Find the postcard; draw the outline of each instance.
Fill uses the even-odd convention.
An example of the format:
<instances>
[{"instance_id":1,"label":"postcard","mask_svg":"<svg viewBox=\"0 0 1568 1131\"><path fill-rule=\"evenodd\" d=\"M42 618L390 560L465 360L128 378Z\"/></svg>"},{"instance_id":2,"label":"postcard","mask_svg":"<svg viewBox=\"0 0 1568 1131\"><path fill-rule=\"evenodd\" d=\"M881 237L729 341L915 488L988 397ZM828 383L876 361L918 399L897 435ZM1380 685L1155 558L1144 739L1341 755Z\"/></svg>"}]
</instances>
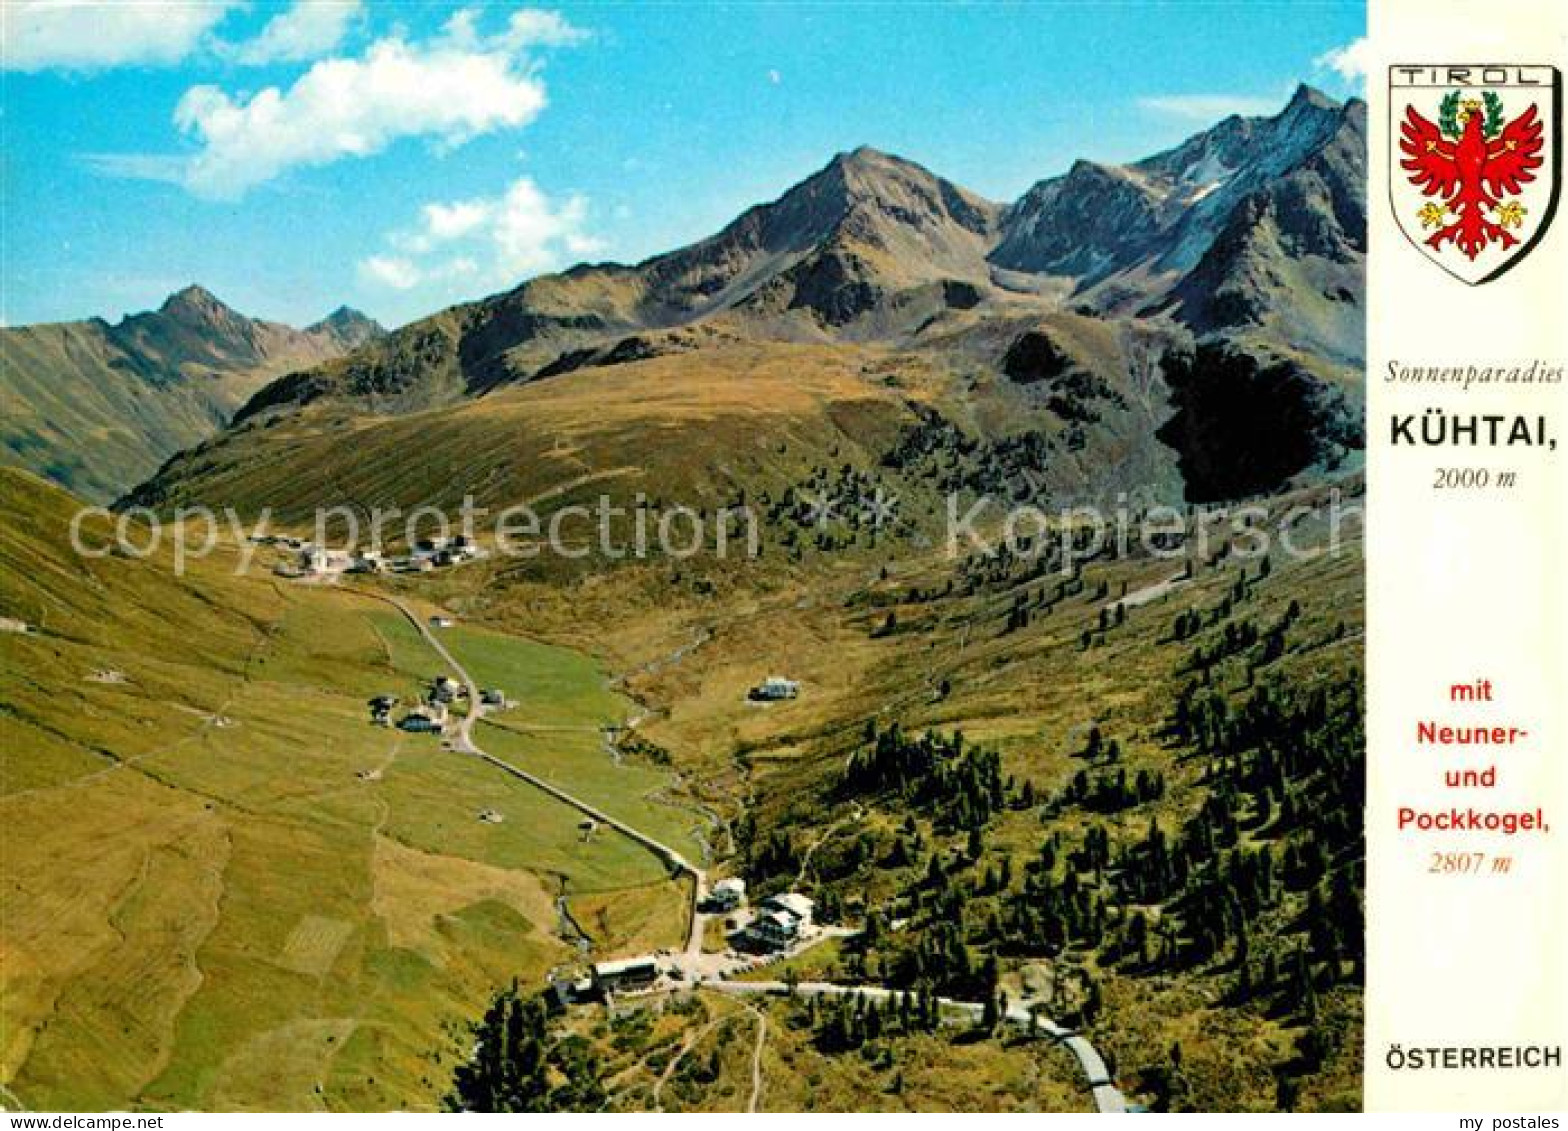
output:
<instances>
[{"instance_id":1,"label":"postcard","mask_svg":"<svg viewBox=\"0 0 1568 1131\"><path fill-rule=\"evenodd\" d=\"M655 4L473 0L2 0L0 22L0 1115L7 1127L154 1129L288 1111L314 1120L479 1113L1441 1114L1456 1131L1558 1127L1568 1104L1568 461L1568 233L1560 212L1568 10L1546 0L1414 0Z\"/></svg>"}]
</instances>

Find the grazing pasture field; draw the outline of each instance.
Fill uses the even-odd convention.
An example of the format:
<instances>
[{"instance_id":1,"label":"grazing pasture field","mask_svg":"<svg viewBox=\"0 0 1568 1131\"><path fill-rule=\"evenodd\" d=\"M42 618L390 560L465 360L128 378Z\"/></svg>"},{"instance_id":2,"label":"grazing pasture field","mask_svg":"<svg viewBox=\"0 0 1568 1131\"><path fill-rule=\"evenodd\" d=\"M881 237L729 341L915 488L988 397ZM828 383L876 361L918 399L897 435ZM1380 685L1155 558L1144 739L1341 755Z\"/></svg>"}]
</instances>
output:
<instances>
[{"instance_id":1,"label":"grazing pasture field","mask_svg":"<svg viewBox=\"0 0 1568 1131\"><path fill-rule=\"evenodd\" d=\"M483 688L500 688L518 707L504 718L532 728L599 728L624 722L633 704L610 689L608 676L593 658L573 650L488 630L461 626L438 630L443 643Z\"/></svg>"},{"instance_id":2,"label":"grazing pasture field","mask_svg":"<svg viewBox=\"0 0 1568 1131\"><path fill-rule=\"evenodd\" d=\"M0 638L0 850L6 873L0 896L0 1084L32 1108L240 1109L429 1108L440 1099L466 1023L513 976L533 982L574 952L555 934L556 897L591 897L607 923L681 920L681 896L652 855L608 829L583 842L576 811L476 760L444 750L438 738L371 726L365 700L383 692L411 701L443 665L412 627L381 602L340 589L289 585L267 576L235 577L226 553L177 578L164 560L79 559L64 542L73 499L21 473L6 471L0 497L0 599L5 615L32 627ZM594 736L615 706L597 667L568 653L523 642L510 654L501 638L474 633L476 662L504 685L516 657L535 660L521 687L542 717ZM646 771L627 769L626 797L657 786Z\"/></svg>"}]
</instances>

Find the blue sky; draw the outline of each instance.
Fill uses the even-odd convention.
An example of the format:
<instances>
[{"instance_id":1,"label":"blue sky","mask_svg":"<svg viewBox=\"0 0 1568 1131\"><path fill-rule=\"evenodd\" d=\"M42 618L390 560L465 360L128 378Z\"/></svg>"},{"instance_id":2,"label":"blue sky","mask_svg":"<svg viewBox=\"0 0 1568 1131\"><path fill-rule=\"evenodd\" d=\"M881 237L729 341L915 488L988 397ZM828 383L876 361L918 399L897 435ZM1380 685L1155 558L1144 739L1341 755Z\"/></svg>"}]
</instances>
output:
<instances>
[{"instance_id":1,"label":"blue sky","mask_svg":"<svg viewBox=\"0 0 1568 1131\"><path fill-rule=\"evenodd\" d=\"M774 197L840 152L864 143L897 153L986 196L1007 200L1080 157L1125 162L1167 147L1228 113L1274 112L1303 79L1340 98L1359 91L1352 45L1364 34L1364 3L1140 2L913 4L458 4L407 2L36 4L5 0L0 38L0 236L3 240L0 315L8 325L144 310L194 280L245 313L303 324L346 302L392 325L584 259L633 261L710 234L749 205Z\"/></svg>"}]
</instances>

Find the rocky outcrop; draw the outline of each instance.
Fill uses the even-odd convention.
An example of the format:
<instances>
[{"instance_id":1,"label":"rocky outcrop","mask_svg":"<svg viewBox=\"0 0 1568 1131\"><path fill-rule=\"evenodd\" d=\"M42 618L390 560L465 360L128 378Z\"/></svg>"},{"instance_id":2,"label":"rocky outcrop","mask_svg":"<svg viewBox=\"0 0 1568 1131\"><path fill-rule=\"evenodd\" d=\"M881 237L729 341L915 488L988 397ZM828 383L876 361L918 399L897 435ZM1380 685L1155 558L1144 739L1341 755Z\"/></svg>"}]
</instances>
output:
<instances>
[{"instance_id":1,"label":"rocky outcrop","mask_svg":"<svg viewBox=\"0 0 1568 1131\"><path fill-rule=\"evenodd\" d=\"M1166 312L1198 332L1254 326L1284 331L1282 344L1323 350L1348 363L1359 362L1365 232L1365 105L1357 99L1343 105L1303 85L1280 114L1271 118L1230 117L1169 151L1129 166L1102 166L1080 161L1064 176L1039 182L1005 213L992 261L1001 268L1069 277L1082 308L1142 316ZM1275 323L1281 311L1310 308L1302 333Z\"/></svg>"},{"instance_id":2,"label":"rocky outcrop","mask_svg":"<svg viewBox=\"0 0 1568 1131\"><path fill-rule=\"evenodd\" d=\"M1213 343L1167 354L1162 367L1176 413L1156 432L1159 439L1176 451L1188 501L1207 502L1231 500L1274 490L1307 469L1336 467L1350 452L1364 448L1364 429L1359 406L1340 389L1289 360L1263 360L1227 345Z\"/></svg>"}]
</instances>

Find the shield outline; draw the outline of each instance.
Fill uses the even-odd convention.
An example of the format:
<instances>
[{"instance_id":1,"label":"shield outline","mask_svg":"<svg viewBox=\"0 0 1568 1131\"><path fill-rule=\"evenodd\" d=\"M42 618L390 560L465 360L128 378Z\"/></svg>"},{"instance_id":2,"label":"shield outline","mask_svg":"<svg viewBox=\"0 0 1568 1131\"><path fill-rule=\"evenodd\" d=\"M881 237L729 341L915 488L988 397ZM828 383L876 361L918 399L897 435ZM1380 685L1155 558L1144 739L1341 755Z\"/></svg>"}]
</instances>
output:
<instances>
[{"instance_id":1,"label":"shield outline","mask_svg":"<svg viewBox=\"0 0 1568 1131\"><path fill-rule=\"evenodd\" d=\"M1388 68L1389 170L1387 189L1391 215L1398 230L1424 260L1435 265L1451 278L1467 286L1480 286L1498 279L1526 258L1540 242L1549 229L1558 205L1561 183L1562 123L1562 73L1556 66L1538 63L1492 63L1483 64L1392 63ZM1400 217L1398 202L1395 198L1395 178L1404 174L1400 165L1399 138L1404 106L1396 106L1397 91L1411 88L1395 86L1393 78L1396 71L1411 67L1442 67L1465 66L1471 69L1532 67L1550 70L1552 77L1550 119L1552 130L1550 161L1551 182L1547 204L1533 234L1511 253L1509 258L1486 276L1475 280L1467 279L1450 268L1445 261L1411 236ZM1519 88L1519 84L1492 84L1498 89ZM1484 83L1476 89L1486 89Z\"/></svg>"}]
</instances>

